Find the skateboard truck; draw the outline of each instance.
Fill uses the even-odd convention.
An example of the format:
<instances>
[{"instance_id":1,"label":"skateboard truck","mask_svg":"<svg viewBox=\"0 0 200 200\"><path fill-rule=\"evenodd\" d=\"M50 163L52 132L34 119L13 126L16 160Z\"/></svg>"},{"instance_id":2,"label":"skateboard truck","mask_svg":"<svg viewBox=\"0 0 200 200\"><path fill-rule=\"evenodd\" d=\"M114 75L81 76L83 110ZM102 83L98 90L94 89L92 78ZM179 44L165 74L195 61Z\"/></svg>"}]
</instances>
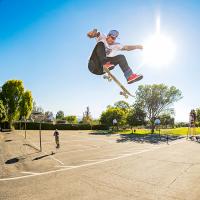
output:
<instances>
[{"instance_id":1,"label":"skateboard truck","mask_svg":"<svg viewBox=\"0 0 200 200\"><path fill-rule=\"evenodd\" d=\"M120 88L121 89L120 94L121 95L125 97L126 99L130 96L135 97L120 83L117 79L109 70L110 69L104 68L104 72L107 73L103 75L103 78L108 80L110 82L113 80Z\"/></svg>"},{"instance_id":2,"label":"skateboard truck","mask_svg":"<svg viewBox=\"0 0 200 200\"><path fill-rule=\"evenodd\" d=\"M110 76L106 75L104 75L103 78L108 80L110 83L112 80L112 78Z\"/></svg>"}]
</instances>

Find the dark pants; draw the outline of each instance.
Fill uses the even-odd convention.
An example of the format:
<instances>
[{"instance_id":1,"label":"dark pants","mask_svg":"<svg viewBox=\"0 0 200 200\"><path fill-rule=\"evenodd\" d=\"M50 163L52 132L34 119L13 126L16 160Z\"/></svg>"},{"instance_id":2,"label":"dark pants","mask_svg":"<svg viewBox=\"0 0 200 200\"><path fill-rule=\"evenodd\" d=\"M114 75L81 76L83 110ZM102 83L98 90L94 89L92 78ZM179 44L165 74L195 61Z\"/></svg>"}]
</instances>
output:
<instances>
[{"instance_id":1,"label":"dark pants","mask_svg":"<svg viewBox=\"0 0 200 200\"><path fill-rule=\"evenodd\" d=\"M60 146L59 141L59 137L57 135L55 138L56 146L57 144L56 148L59 148Z\"/></svg>"},{"instance_id":2,"label":"dark pants","mask_svg":"<svg viewBox=\"0 0 200 200\"><path fill-rule=\"evenodd\" d=\"M128 65L127 61L124 55L119 55L112 57L106 57L106 55L105 46L103 42L98 42L95 47L90 58L88 65L89 70L93 73L99 75L100 75L104 74L103 67L103 65L107 62L109 62L115 66L119 64L119 65L125 76L126 77L130 76L132 74L132 70L131 69Z\"/></svg>"}]
</instances>

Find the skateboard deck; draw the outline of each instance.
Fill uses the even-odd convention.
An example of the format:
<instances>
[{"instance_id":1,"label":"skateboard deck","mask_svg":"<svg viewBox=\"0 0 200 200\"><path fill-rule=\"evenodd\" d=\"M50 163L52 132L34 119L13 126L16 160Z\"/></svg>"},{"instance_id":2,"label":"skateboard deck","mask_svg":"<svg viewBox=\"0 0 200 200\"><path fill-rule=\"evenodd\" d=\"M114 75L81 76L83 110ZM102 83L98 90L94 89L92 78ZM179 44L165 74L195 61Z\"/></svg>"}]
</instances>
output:
<instances>
[{"instance_id":1,"label":"skateboard deck","mask_svg":"<svg viewBox=\"0 0 200 200\"><path fill-rule=\"evenodd\" d=\"M104 72L106 72L106 75L103 76L104 79L108 79L108 81L109 81L113 80L121 89L123 91L120 91L120 95L122 95L126 98L130 97L128 96L134 97L120 82L110 71L110 70L106 68L102 68L104 69Z\"/></svg>"}]
</instances>

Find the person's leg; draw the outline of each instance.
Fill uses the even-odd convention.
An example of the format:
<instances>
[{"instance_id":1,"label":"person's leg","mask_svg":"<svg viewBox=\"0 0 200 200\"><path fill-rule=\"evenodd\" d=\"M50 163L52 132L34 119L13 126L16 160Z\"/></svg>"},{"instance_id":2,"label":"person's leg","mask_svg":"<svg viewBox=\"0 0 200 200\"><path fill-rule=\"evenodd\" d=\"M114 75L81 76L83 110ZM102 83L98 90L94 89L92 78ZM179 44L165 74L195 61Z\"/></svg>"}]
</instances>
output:
<instances>
[{"instance_id":1,"label":"person's leg","mask_svg":"<svg viewBox=\"0 0 200 200\"><path fill-rule=\"evenodd\" d=\"M59 142L59 138L57 137L55 138L56 144L56 148L58 148Z\"/></svg>"},{"instance_id":2,"label":"person's leg","mask_svg":"<svg viewBox=\"0 0 200 200\"><path fill-rule=\"evenodd\" d=\"M106 62L106 55L105 46L103 42L98 42L96 46L95 45L94 53L100 64L102 67Z\"/></svg>"},{"instance_id":3,"label":"person's leg","mask_svg":"<svg viewBox=\"0 0 200 200\"><path fill-rule=\"evenodd\" d=\"M91 72L97 75L101 75L105 72L103 72L103 67L102 63L104 63L105 57L106 56L104 43L102 42L98 42L100 43L97 43L95 47L89 60L88 67Z\"/></svg>"},{"instance_id":4,"label":"person's leg","mask_svg":"<svg viewBox=\"0 0 200 200\"><path fill-rule=\"evenodd\" d=\"M60 148L59 139L58 137L57 142L57 148Z\"/></svg>"},{"instance_id":5,"label":"person's leg","mask_svg":"<svg viewBox=\"0 0 200 200\"><path fill-rule=\"evenodd\" d=\"M103 42L98 42L95 47L90 58L88 66L90 71L95 74L96 74L100 75L104 73L103 68L104 65L107 64L109 65L109 70L111 66L110 65L112 64L107 63L107 59L106 55L105 46Z\"/></svg>"},{"instance_id":6,"label":"person's leg","mask_svg":"<svg viewBox=\"0 0 200 200\"><path fill-rule=\"evenodd\" d=\"M118 55L113 57L109 57L108 56L107 61L109 61L115 65L115 66L119 64L120 67L123 72L125 77L128 79L128 77L132 74L133 74L132 70L128 65L126 58L124 55Z\"/></svg>"},{"instance_id":7,"label":"person's leg","mask_svg":"<svg viewBox=\"0 0 200 200\"><path fill-rule=\"evenodd\" d=\"M133 83L133 82L141 80L143 77L142 75L138 75L133 73L132 69L130 68L124 55L116 55L118 56L111 57L107 57L107 61L108 61L114 64L115 65L119 64L120 67L123 72L125 77L126 77L128 84Z\"/></svg>"}]
</instances>

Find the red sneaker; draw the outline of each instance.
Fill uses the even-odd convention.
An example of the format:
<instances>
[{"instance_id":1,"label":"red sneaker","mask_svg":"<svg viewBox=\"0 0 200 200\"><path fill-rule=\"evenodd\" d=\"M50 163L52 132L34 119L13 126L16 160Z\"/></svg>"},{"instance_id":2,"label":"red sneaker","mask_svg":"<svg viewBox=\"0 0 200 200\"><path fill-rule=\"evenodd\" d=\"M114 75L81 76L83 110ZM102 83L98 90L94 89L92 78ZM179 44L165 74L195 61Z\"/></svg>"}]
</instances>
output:
<instances>
[{"instance_id":1,"label":"red sneaker","mask_svg":"<svg viewBox=\"0 0 200 200\"><path fill-rule=\"evenodd\" d=\"M107 68L109 70L113 69L114 65L109 62L105 63L103 66L103 68Z\"/></svg>"},{"instance_id":2,"label":"red sneaker","mask_svg":"<svg viewBox=\"0 0 200 200\"><path fill-rule=\"evenodd\" d=\"M130 84L137 81L141 80L143 77L143 75L138 75L133 73L133 74L130 75L127 80L128 84Z\"/></svg>"}]
</instances>

